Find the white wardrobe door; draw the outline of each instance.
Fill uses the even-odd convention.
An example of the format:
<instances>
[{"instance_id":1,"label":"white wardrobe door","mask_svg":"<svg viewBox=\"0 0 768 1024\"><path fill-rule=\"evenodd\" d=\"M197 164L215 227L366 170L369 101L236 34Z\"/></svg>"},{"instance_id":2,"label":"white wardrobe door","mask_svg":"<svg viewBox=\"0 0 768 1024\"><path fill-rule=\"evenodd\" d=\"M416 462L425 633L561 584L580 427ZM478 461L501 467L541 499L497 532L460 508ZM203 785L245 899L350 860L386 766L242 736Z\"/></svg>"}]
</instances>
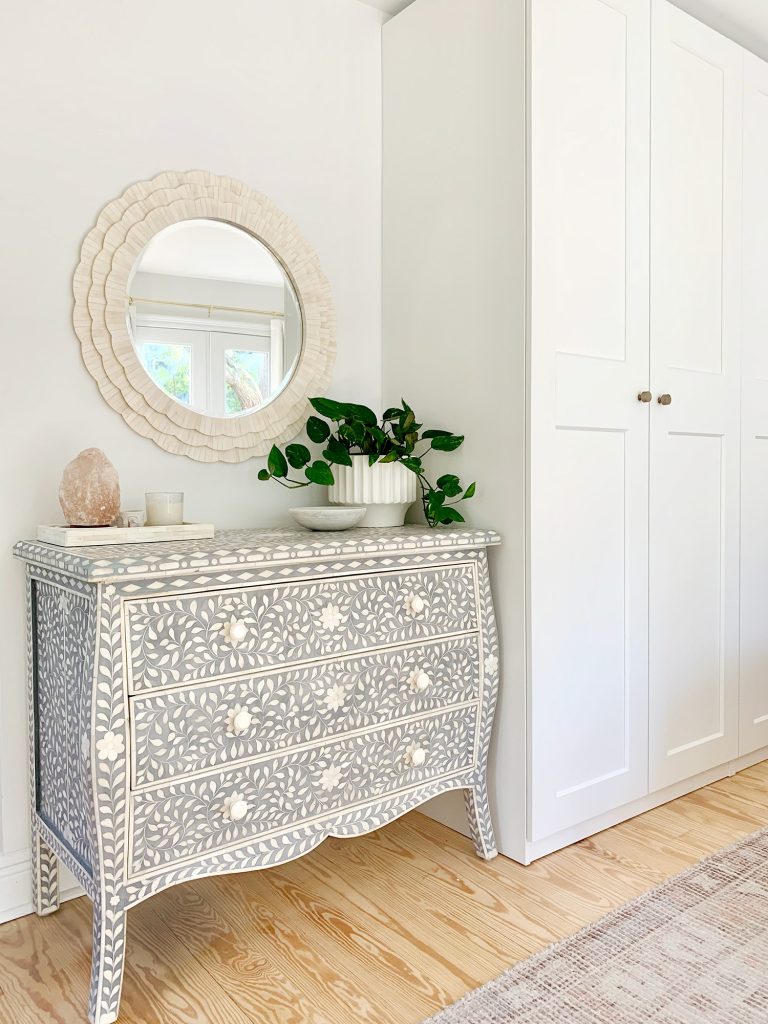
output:
<instances>
[{"instance_id":1,"label":"white wardrobe door","mask_svg":"<svg viewBox=\"0 0 768 1024\"><path fill-rule=\"evenodd\" d=\"M739 610L740 376L742 76L743 50L663 0L653 0L651 223L651 339L650 564L650 727L651 789L658 789L732 758L737 752ZM661 395L671 396L671 405L657 404Z\"/></svg>"},{"instance_id":2,"label":"white wardrobe door","mask_svg":"<svg viewBox=\"0 0 768 1024\"><path fill-rule=\"evenodd\" d=\"M768 744L768 286L768 65L747 52L745 59L744 116L744 232L742 441L741 631L740 670L740 753L745 754Z\"/></svg>"},{"instance_id":3,"label":"white wardrobe door","mask_svg":"<svg viewBox=\"0 0 768 1024\"><path fill-rule=\"evenodd\" d=\"M648 0L533 0L531 15L531 202L530 589L530 839L541 839L647 792L647 543L648 405L637 400L648 385L649 51L650 7Z\"/></svg>"}]
</instances>

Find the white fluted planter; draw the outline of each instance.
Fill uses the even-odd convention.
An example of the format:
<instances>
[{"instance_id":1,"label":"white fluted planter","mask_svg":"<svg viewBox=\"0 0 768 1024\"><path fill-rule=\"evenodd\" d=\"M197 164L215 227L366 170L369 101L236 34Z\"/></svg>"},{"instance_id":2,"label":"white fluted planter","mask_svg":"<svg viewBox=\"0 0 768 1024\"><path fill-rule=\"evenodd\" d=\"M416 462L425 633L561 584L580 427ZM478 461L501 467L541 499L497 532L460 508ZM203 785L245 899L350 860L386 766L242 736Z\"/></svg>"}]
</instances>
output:
<instances>
[{"instance_id":1,"label":"white fluted planter","mask_svg":"<svg viewBox=\"0 0 768 1024\"><path fill-rule=\"evenodd\" d=\"M329 500L332 504L366 506L367 512L360 525L366 527L403 526L406 511L417 498L417 476L399 463L376 463L370 467L367 455L352 455L352 467L333 466L335 482L329 489Z\"/></svg>"}]
</instances>

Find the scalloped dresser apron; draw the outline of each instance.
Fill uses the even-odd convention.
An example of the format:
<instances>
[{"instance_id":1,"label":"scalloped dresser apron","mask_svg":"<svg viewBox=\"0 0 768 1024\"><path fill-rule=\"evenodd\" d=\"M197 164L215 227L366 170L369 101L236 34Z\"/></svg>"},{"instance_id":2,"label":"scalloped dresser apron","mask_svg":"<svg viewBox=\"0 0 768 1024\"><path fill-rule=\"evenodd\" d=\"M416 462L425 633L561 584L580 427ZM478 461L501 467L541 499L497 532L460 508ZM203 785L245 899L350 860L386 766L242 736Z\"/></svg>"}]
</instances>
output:
<instances>
[{"instance_id":1,"label":"scalloped dresser apron","mask_svg":"<svg viewBox=\"0 0 768 1024\"><path fill-rule=\"evenodd\" d=\"M406 529L356 530L334 535L282 530L222 531L215 540L75 549L21 541L14 552L27 563L27 592L33 873L37 914L48 915L58 909L58 860L71 869L93 903L93 962L89 1015L94 1024L110 1024L117 1019L125 954L127 909L170 885L206 875L268 867L308 853L328 836L355 836L374 830L443 791L463 788L476 852L489 860L496 851L486 792L486 764L498 684L497 638L485 548L500 541L492 531Z\"/></svg>"}]
</instances>

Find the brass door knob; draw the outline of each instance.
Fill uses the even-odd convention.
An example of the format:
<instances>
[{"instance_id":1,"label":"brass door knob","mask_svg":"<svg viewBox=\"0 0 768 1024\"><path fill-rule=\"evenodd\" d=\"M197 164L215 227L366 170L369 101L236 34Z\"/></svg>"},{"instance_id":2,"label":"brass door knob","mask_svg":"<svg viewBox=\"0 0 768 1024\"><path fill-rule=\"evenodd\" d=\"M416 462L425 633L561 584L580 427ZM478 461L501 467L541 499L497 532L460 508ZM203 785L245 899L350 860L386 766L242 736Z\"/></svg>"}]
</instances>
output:
<instances>
[{"instance_id":1,"label":"brass door knob","mask_svg":"<svg viewBox=\"0 0 768 1024\"><path fill-rule=\"evenodd\" d=\"M638 401L644 403L650 403L652 400L652 393L649 391L643 391L638 394Z\"/></svg>"},{"instance_id":2,"label":"brass door knob","mask_svg":"<svg viewBox=\"0 0 768 1024\"><path fill-rule=\"evenodd\" d=\"M665 394L659 395L658 402L661 406L669 406L672 402L672 398L670 394Z\"/></svg>"}]
</instances>

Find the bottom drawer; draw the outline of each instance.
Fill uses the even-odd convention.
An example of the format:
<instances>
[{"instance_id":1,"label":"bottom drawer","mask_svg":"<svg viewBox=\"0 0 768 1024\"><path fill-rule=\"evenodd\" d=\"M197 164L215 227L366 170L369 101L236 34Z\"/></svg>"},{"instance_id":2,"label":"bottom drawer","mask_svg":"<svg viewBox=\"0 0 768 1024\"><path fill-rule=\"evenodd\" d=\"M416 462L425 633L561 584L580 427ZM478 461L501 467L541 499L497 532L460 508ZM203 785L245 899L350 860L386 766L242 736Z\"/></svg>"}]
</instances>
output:
<instances>
[{"instance_id":1,"label":"bottom drawer","mask_svg":"<svg viewBox=\"0 0 768 1024\"><path fill-rule=\"evenodd\" d=\"M132 875L160 868L230 846L241 845L268 832L287 829L316 818L332 817L334 812L472 768L474 764L478 706L473 705L299 751L132 795L131 868Z\"/></svg>"}]
</instances>

